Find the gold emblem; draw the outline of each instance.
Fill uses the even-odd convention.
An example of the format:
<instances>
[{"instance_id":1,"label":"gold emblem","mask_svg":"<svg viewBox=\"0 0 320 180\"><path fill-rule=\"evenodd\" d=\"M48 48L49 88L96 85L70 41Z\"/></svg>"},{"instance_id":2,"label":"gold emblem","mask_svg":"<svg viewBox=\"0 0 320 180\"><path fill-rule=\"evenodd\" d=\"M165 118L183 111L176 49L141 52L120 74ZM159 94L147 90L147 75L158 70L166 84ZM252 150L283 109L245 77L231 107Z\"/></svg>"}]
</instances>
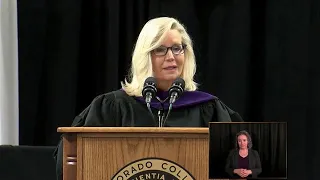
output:
<instances>
[{"instance_id":1,"label":"gold emblem","mask_svg":"<svg viewBox=\"0 0 320 180\"><path fill-rule=\"evenodd\" d=\"M195 180L195 178L186 170L181 166L169 160L164 159L160 158L143 158L130 163L118 171L112 178L112 180Z\"/></svg>"}]
</instances>

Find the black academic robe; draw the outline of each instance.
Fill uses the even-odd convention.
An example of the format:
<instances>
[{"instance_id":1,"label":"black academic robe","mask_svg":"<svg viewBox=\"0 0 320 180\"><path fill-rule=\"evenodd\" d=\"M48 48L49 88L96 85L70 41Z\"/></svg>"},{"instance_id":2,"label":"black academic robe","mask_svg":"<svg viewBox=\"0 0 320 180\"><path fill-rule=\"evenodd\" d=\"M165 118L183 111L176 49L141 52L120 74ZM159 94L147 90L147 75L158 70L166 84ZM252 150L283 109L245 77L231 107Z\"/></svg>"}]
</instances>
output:
<instances>
[{"instance_id":1,"label":"black academic robe","mask_svg":"<svg viewBox=\"0 0 320 180\"><path fill-rule=\"evenodd\" d=\"M136 97L128 96L122 89L97 96L87 108L77 116L75 118L72 123L72 127L123 127L153 127L158 126L158 113L162 108L165 116L169 107L168 102L161 103L155 99L152 100L151 107L154 117L153 118L146 105L142 97ZM198 91L185 91L175 102L167 120L164 126L171 127L208 127L209 122L222 122L243 121L239 114L228 107L218 98L206 93ZM62 142L60 141L54 154L56 161L56 167L57 179L62 179ZM168 92L158 92L157 95L162 100L168 97Z\"/></svg>"},{"instance_id":2,"label":"black academic robe","mask_svg":"<svg viewBox=\"0 0 320 180\"><path fill-rule=\"evenodd\" d=\"M256 150L250 149L248 151L248 167L247 169L252 171L252 174L248 176L248 178L252 177L253 178L257 178L258 176L262 171L262 170L259 153ZM229 175L230 177L235 178L239 178L240 176L236 174L233 173L234 169L239 169L239 165L238 161L239 157L239 151L238 149L235 149L231 150L226 161L225 170Z\"/></svg>"}]
</instances>

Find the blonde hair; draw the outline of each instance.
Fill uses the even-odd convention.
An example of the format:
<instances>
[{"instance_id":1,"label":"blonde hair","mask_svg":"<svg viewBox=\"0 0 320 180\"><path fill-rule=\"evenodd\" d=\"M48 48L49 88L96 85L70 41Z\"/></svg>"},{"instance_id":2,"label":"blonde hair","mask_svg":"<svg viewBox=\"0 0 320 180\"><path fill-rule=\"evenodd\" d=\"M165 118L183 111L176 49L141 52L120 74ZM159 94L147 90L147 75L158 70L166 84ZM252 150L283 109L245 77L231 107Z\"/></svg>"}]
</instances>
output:
<instances>
[{"instance_id":1,"label":"blonde hair","mask_svg":"<svg viewBox=\"0 0 320 180\"><path fill-rule=\"evenodd\" d=\"M129 74L130 83L126 78L125 83L121 82L122 87L127 94L131 96L142 96L142 91L145 79L153 75L152 67L151 56L150 52L154 49L160 46L162 41L165 37L166 32L170 30L176 30L181 33L182 39L182 43L186 45L186 48L184 53L185 59L183 70L181 76L185 82L185 91L195 91L197 88L197 84L194 80L194 76L196 72L196 62L193 47L192 41L185 28L179 21L173 18L167 17L161 17L159 18L151 19L145 24L140 33L136 43L132 58L131 68Z\"/></svg>"}]
</instances>

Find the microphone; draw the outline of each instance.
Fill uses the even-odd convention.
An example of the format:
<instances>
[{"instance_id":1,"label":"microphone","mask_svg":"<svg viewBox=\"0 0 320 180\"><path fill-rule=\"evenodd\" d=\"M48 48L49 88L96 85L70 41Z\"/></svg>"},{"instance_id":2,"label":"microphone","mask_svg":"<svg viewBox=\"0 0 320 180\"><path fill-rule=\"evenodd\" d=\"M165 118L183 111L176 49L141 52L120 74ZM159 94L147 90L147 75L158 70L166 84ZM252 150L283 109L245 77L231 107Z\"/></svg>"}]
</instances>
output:
<instances>
[{"instance_id":1,"label":"microphone","mask_svg":"<svg viewBox=\"0 0 320 180\"><path fill-rule=\"evenodd\" d=\"M154 98L156 95L157 90L156 85L156 79L153 77L149 77L145 80L143 90L142 89L142 94L144 98L147 105L148 110L152 116L153 119L156 125L156 121L153 113L150 107L150 105L152 98Z\"/></svg>"},{"instance_id":2,"label":"microphone","mask_svg":"<svg viewBox=\"0 0 320 180\"><path fill-rule=\"evenodd\" d=\"M168 112L166 116L166 117L161 126L164 126L166 121L168 118L172 108L172 106L175 102L182 94L184 92L185 86L185 82L182 78L178 78L173 82L172 86L169 89L169 97L170 95L169 106Z\"/></svg>"},{"instance_id":3,"label":"microphone","mask_svg":"<svg viewBox=\"0 0 320 180\"><path fill-rule=\"evenodd\" d=\"M173 83L169 90L170 101L169 102L170 104L174 104L174 103L181 95L184 91L185 85L185 81L181 78L177 78Z\"/></svg>"},{"instance_id":4,"label":"microphone","mask_svg":"<svg viewBox=\"0 0 320 180\"><path fill-rule=\"evenodd\" d=\"M145 99L145 103L146 102L148 107L149 107L151 102L152 98L156 96L157 89L156 86L156 79L153 77L149 77L145 80L143 90L142 89L142 94Z\"/></svg>"}]
</instances>

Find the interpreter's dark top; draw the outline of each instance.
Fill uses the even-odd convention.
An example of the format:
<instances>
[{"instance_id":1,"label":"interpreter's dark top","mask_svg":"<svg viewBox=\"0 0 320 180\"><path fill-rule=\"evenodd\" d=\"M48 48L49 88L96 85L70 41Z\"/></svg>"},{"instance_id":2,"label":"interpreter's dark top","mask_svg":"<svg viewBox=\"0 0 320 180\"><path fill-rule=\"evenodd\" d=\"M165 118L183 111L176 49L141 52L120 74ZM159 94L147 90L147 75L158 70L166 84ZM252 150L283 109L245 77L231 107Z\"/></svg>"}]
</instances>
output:
<instances>
[{"instance_id":1,"label":"interpreter's dark top","mask_svg":"<svg viewBox=\"0 0 320 180\"><path fill-rule=\"evenodd\" d=\"M149 112L143 97L135 97L129 96L122 90L118 90L97 96L87 108L77 116L76 116L71 125L73 127L142 127L153 127L158 126L158 113L159 109L163 108L166 115L169 106L168 101L165 103L161 103L154 99L151 101L151 108L155 119L153 120L152 116ZM206 93L198 91L185 91L177 100L174 104L169 116L164 126L171 127L208 127L209 122L220 122L243 121L239 114L228 107L216 97ZM56 162L56 171L58 180L62 180L62 153L63 151L61 139L54 154ZM160 99L164 99L168 96L168 92L158 92L157 95Z\"/></svg>"},{"instance_id":2,"label":"interpreter's dark top","mask_svg":"<svg viewBox=\"0 0 320 180\"><path fill-rule=\"evenodd\" d=\"M229 178L240 178L240 176L234 173L234 169L240 169L242 168L253 171L251 172L253 173L247 177L251 178L257 178L258 176L262 171L261 163L260 158L258 151L251 149L248 150L248 154L246 158L242 158L239 154L239 150L238 149L234 149L232 150L231 150L226 161L225 170L229 176Z\"/></svg>"},{"instance_id":3,"label":"interpreter's dark top","mask_svg":"<svg viewBox=\"0 0 320 180\"><path fill-rule=\"evenodd\" d=\"M239 155L238 156L238 168L243 169L248 169L249 164L249 160L248 156L244 157L243 157Z\"/></svg>"}]
</instances>

